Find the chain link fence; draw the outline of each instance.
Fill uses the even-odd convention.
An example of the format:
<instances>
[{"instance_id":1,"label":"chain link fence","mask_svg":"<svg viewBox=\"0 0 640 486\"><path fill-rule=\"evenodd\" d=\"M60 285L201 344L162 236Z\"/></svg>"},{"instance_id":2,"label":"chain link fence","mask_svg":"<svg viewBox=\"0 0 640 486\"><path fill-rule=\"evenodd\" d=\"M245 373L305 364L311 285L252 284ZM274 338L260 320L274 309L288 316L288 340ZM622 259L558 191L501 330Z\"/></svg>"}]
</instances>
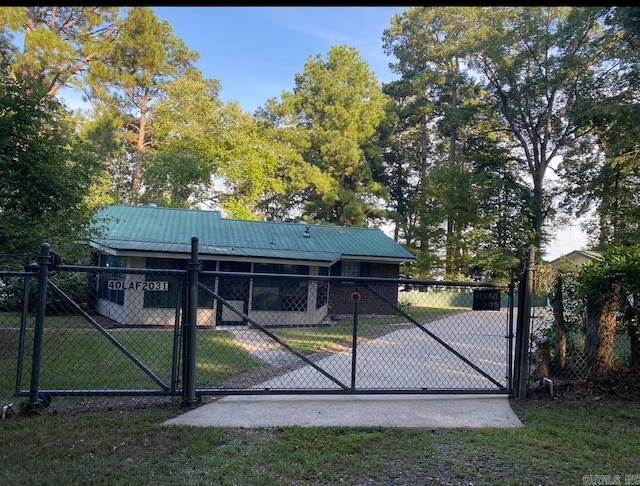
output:
<instances>
[{"instance_id":1,"label":"chain link fence","mask_svg":"<svg viewBox=\"0 0 640 486\"><path fill-rule=\"evenodd\" d=\"M241 361L240 355L247 351L251 357L246 370L217 382L214 376L207 382L201 374L198 385L202 393L262 391L277 392L297 391L313 392L365 390L371 392L492 392L509 390L510 326L507 291L503 288L502 299L506 306L492 310L473 310L474 289L466 287L440 287L429 284L415 284L411 291L402 289L398 281L386 282L370 279L353 280L301 278L271 275L265 279L248 279L243 284L254 289L253 297L260 296L258 308L247 315L239 310L245 306L240 293L231 295L224 305L233 304L240 327L227 321L222 326L199 331L199 343L221 344L227 351L225 369ZM256 369L250 366L255 358L259 359ZM203 349L206 355L221 354ZM270 299L262 299L268 292Z\"/></svg>"},{"instance_id":2,"label":"chain link fence","mask_svg":"<svg viewBox=\"0 0 640 486\"><path fill-rule=\"evenodd\" d=\"M4 402L14 396L28 396L46 402L54 396L129 395L184 395L190 385L197 396L242 393L390 392L425 393L506 393L510 392L513 337L512 288L497 285L285 274L257 273L208 271L201 264L194 274L187 263L179 268L126 268L115 265L91 267L52 264L44 277L39 264L29 265L21 271L0 271L0 360L2 367L0 390Z\"/></svg>"},{"instance_id":3,"label":"chain link fence","mask_svg":"<svg viewBox=\"0 0 640 486\"><path fill-rule=\"evenodd\" d=\"M578 295L577 290L580 285L578 268L565 269L561 272L538 264L534 273L534 291L536 295L531 310L531 327L529 347L529 389L549 388L552 394L554 388L584 383L595 377L593 359L589 360L588 346L586 333L587 323L587 309L585 300ZM615 317L617 321L617 329L613 338L613 364L616 370L628 370L632 362L632 355L630 330L623 324L628 317L619 311Z\"/></svg>"}]
</instances>

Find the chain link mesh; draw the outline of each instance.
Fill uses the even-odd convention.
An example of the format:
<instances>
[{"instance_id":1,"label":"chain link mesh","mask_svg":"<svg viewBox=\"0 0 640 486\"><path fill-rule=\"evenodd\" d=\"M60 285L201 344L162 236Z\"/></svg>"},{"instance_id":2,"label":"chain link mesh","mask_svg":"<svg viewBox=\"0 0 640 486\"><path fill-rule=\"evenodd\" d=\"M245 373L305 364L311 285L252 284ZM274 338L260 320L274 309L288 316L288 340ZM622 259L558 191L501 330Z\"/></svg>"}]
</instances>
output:
<instances>
[{"instance_id":1,"label":"chain link mesh","mask_svg":"<svg viewBox=\"0 0 640 486\"><path fill-rule=\"evenodd\" d=\"M196 354L196 387L199 394L252 393L265 391L302 392L351 390L429 392L466 391L507 392L509 385L511 332L506 289L500 289L502 304L499 310L473 310L474 291L471 287L418 284L406 291L400 281L287 275L230 273L201 271L199 277ZM182 389L183 334L189 273L180 269L132 269L113 267L59 267L49 274L40 374L40 389L57 395L118 394L179 394ZM24 395L28 392L32 374L36 320L37 273L17 275L0 272L1 288L0 329L3 369L2 395L9 396L15 389Z\"/></svg>"}]
</instances>

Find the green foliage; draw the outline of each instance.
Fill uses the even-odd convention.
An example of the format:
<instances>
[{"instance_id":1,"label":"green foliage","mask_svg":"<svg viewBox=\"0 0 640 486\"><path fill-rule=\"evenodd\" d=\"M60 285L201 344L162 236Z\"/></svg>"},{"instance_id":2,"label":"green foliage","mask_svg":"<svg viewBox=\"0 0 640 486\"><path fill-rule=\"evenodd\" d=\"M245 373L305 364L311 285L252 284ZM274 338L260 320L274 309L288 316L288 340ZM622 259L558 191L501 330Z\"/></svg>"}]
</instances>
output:
<instances>
[{"instance_id":1,"label":"green foliage","mask_svg":"<svg viewBox=\"0 0 640 486\"><path fill-rule=\"evenodd\" d=\"M4 312L22 312L24 304L26 303L28 312L32 313L36 311L38 295L38 282L37 277L29 278L28 298L25 303L25 277L4 277L0 283L0 309ZM76 273L67 272L56 275L51 273L50 278L61 290L77 304L86 309L90 291L89 282L89 274L77 272ZM47 315L59 315L73 312L73 308L65 299L52 289L48 289L47 303L45 311Z\"/></svg>"},{"instance_id":2,"label":"green foliage","mask_svg":"<svg viewBox=\"0 0 640 486\"><path fill-rule=\"evenodd\" d=\"M367 149L385 115L386 100L374 75L355 49L344 46L333 46L324 60L320 55L309 58L302 73L296 75L294 93L284 93L280 105L272 107L279 120L289 120L294 124L287 131L304 132L303 145L297 145L305 162L290 179L289 190L297 192L304 201L304 213L308 219L319 222L356 226L361 226L383 215L374 202L387 196L383 186L374 179L368 157L375 156L375 151ZM310 178L301 178L299 174L314 175Z\"/></svg>"},{"instance_id":3,"label":"green foliage","mask_svg":"<svg viewBox=\"0 0 640 486\"><path fill-rule=\"evenodd\" d=\"M85 153L100 162L90 186L87 198L87 204L93 211L106 204L120 204L126 201L131 189L130 175L126 146L118 136L118 131L120 127L120 119L112 112L95 113L92 118L87 118L77 113L78 137L82 141Z\"/></svg>"},{"instance_id":4,"label":"green foliage","mask_svg":"<svg viewBox=\"0 0 640 486\"><path fill-rule=\"evenodd\" d=\"M640 26L638 20L640 17L640 7L635 6L631 7L621 7L623 6L614 8L610 20L609 18L611 24L619 26L622 34L622 39L627 43L631 54L640 47Z\"/></svg>"},{"instance_id":5,"label":"green foliage","mask_svg":"<svg viewBox=\"0 0 640 486\"><path fill-rule=\"evenodd\" d=\"M629 338L631 351L628 364L633 367L640 365L640 336L638 322L639 308L640 282L638 278L640 274L640 246L633 247L614 247L603 253L602 259L587 263L581 268L580 275L579 294L587 307L587 313L593 308L600 311L603 315L615 311L615 315L609 317L617 325L605 327L599 323L593 323L587 318L587 346L591 342L606 343L610 346L616 336L610 335L617 332L626 334ZM594 334L597 338L589 339ZM591 328L596 329L590 333Z\"/></svg>"},{"instance_id":6,"label":"green foliage","mask_svg":"<svg viewBox=\"0 0 640 486\"><path fill-rule=\"evenodd\" d=\"M552 220L555 208L554 201L557 189L552 181L548 180L547 173L555 157L561 156L569 149L582 143L591 144L587 130L574 116L576 112L587 111L607 96L608 91L602 87L613 82L618 74L606 68L613 59L607 45L613 34L602 27L607 10L602 8L548 7L537 8L507 7L486 13L494 18L486 22L486 28L476 40L487 46L486 53L475 58L471 66L481 70L488 80L488 86L505 127L524 155L524 168L531 176L534 201L532 223L534 234L533 244L539 248L546 240L545 222ZM532 65L541 66L531 70Z\"/></svg>"},{"instance_id":7,"label":"green foliage","mask_svg":"<svg viewBox=\"0 0 640 486\"><path fill-rule=\"evenodd\" d=\"M613 283L621 283L624 296L640 296L640 281L638 277L640 273L640 246L633 247L613 247L604 252L601 259L593 260L583 265L580 270L580 288L579 295L584 298L592 297L601 302L612 296L611 287Z\"/></svg>"},{"instance_id":8,"label":"green foliage","mask_svg":"<svg viewBox=\"0 0 640 486\"><path fill-rule=\"evenodd\" d=\"M199 58L199 53L188 48L182 39L176 37L170 24L157 18L151 7L129 7L126 17L119 29L117 38L97 63L93 67L88 78L88 89L92 97L101 102L107 111L118 113L122 121L117 134L127 143L129 165L127 176L131 181L130 191L127 195L127 202L136 203L144 185L142 179L145 155L151 136L152 115L154 104L165 95L167 83L184 75Z\"/></svg>"},{"instance_id":9,"label":"green foliage","mask_svg":"<svg viewBox=\"0 0 640 486\"><path fill-rule=\"evenodd\" d=\"M115 38L119 7L70 7L27 6L29 7L4 7L0 9L0 22L8 32L21 34L23 38L22 50L14 49L9 75L15 81L25 78L42 87L46 96L54 96L62 87L69 86L84 87L83 76L97 57L107 50L109 45Z\"/></svg>"},{"instance_id":10,"label":"green foliage","mask_svg":"<svg viewBox=\"0 0 640 486\"><path fill-rule=\"evenodd\" d=\"M544 247L557 210L583 215L591 213L589 232L595 247L634 246L640 239L638 145L638 34L635 7L412 7L391 19L382 37L386 52L394 56L392 68L400 78L382 87L355 48L334 45L325 56L310 56L295 80L294 90L269 101L257 114L244 113L238 105L219 102L220 82L204 78L193 65L199 58L150 7L0 7L0 65L8 72L4 101L9 105L28 96L51 99L62 86L78 86L93 103L94 110L67 122L67 116L54 115L59 127L65 126L64 144L45 137L29 141L29 151L38 152L37 144L51 148L45 158L66 167L81 167L72 174L56 169L82 196L82 212L113 203L154 203L164 206L189 207L199 203L217 206L232 217L247 219L305 220L352 225L378 225L392 221L395 239L417 255L417 262L409 271L413 276L505 280L517 273L520 258L528 246ZM37 182L24 190L45 200L50 189L67 201L53 206L40 221L27 214L21 221L7 213L0 215L2 252L26 249L34 254L43 240L51 240L58 252L64 239L58 228L27 232L27 226L44 228L47 221L68 219L70 189ZM43 169L31 162L20 171L4 172L0 178L30 180ZM8 94L28 80L27 90L12 100ZM559 160L557 183L547 176ZM3 128L9 134L15 120L5 117ZM82 240L72 227L68 240ZM16 134L6 137L9 153ZM21 245L4 246L9 236ZM16 203L5 197L2 207Z\"/></svg>"},{"instance_id":11,"label":"green foliage","mask_svg":"<svg viewBox=\"0 0 640 486\"><path fill-rule=\"evenodd\" d=\"M215 171L222 153L220 112L221 104L218 98L219 81L204 79L200 71L194 68L189 68L185 75L177 78L164 86L166 95L154 105L153 128L153 135L148 147L143 174L144 181L147 188L140 198L140 203L155 203L160 206L181 207L187 208L205 198L211 177Z\"/></svg>"},{"instance_id":12,"label":"green foliage","mask_svg":"<svg viewBox=\"0 0 640 486\"><path fill-rule=\"evenodd\" d=\"M38 255L42 242L49 242L56 251L71 259L86 246L82 243L92 214L85 201L89 185L97 168L95 159L84 150L84 146L74 133L66 112L58 102L43 95L44 89L25 81L19 82L3 77L0 87L0 245L5 253L28 256Z\"/></svg>"},{"instance_id":13,"label":"green foliage","mask_svg":"<svg viewBox=\"0 0 640 486\"><path fill-rule=\"evenodd\" d=\"M640 108L636 101L639 86L637 76L621 74L613 89L620 94L600 102L592 108L579 113L580 123L591 131L591 143L586 146L579 146L567 153L559 168L565 183L564 207L588 216L588 230L592 243L599 248L610 246L631 246L640 241L640 203L637 197L637 188L640 183L640 160L638 156L640 145L637 138L637 125L640 118ZM596 145L601 149L594 153L593 149Z\"/></svg>"},{"instance_id":14,"label":"green foliage","mask_svg":"<svg viewBox=\"0 0 640 486\"><path fill-rule=\"evenodd\" d=\"M520 256L531 240L530 217L526 209L533 202L508 149L509 139L504 135L484 87L465 70L465 65L475 53L468 31L476 28L481 8L412 8L392 20L392 26L383 33L385 49L399 60L393 67L402 75L402 79L385 86L385 92L392 96L396 104L393 126L384 128L396 133L385 137L388 147L384 154L392 172L387 181L396 206L395 217L409 245L417 247L422 275L439 273L452 277L508 280L514 273Z\"/></svg>"}]
</instances>

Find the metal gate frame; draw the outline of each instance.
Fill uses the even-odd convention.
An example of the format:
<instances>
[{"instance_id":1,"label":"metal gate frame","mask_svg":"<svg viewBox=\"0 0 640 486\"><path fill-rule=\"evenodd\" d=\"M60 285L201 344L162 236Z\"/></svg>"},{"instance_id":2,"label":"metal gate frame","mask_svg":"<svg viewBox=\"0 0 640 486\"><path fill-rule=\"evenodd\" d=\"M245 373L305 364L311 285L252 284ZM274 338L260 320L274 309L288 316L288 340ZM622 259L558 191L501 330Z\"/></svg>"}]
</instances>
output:
<instances>
[{"instance_id":1,"label":"metal gate frame","mask_svg":"<svg viewBox=\"0 0 640 486\"><path fill-rule=\"evenodd\" d=\"M268 328L238 309L214 291L199 283L199 288L211 295L214 299L244 320L250 328L258 331L266 336L337 385L339 389L335 390L293 389L282 390L260 389L243 390L224 388L202 388L193 390L194 396L215 395L236 395L287 394L292 395L311 394L465 394L512 394L512 380L514 312L514 282L507 285L491 283L394 279L385 279L362 277L344 277L314 276L309 278L319 281L354 282L354 294L357 293L359 284L373 293L424 333L453 355L494 385L494 389L386 389L369 389L356 387L356 378L358 331L358 316L357 301L354 297L351 377L350 384L343 383L341 380L295 349ZM505 365L506 377L506 386L498 381L405 311L401 307L373 288L371 284L381 282L402 285L427 285L445 287L467 287L506 290L508 298L508 319L505 336L507 361ZM287 276L276 274L260 274L260 278L287 278ZM256 275L250 274L241 274L248 278ZM303 278L297 275L296 279Z\"/></svg>"},{"instance_id":2,"label":"metal gate frame","mask_svg":"<svg viewBox=\"0 0 640 486\"><path fill-rule=\"evenodd\" d=\"M180 395L184 391L179 385L179 376L181 369L181 358L184 353L181 345L184 340L184 293L183 288L178 294L181 299L176 310L174 326L173 353L170 385L166 383L122 344L49 278L51 267L61 270L109 273L123 273L124 268L73 266L59 266L59 256L51 251L49 243L43 243L36 265L27 265L27 272L14 273L25 277L24 303L22 312L15 391L15 396L28 396L29 399L25 406L25 413L30 414L38 413L43 408L49 407L53 396L167 396ZM112 344L138 368L158 385L158 389L132 390L94 390L69 389L63 390L41 389L40 380L47 295L47 289L50 289ZM36 308L30 383L28 391L21 388L25 357L26 337L26 326L29 296L29 280L35 277L38 281L38 294ZM175 270L161 270L164 274L169 273L186 275L185 271ZM129 273L151 273L142 269L125 269Z\"/></svg>"},{"instance_id":3,"label":"metal gate frame","mask_svg":"<svg viewBox=\"0 0 640 486\"><path fill-rule=\"evenodd\" d=\"M464 393L511 394L513 389L512 383L514 302L514 282L507 285L489 283L467 282L423 281L408 279L379 279L364 277L342 277L318 276L308 277L317 280L353 282L355 290L359 285L373 292L421 331L493 384L494 389L451 389L435 390L363 389L355 387L356 375L358 330L358 301L354 298L351 384L344 383L303 354L297 351L265 326L257 322L210 289L199 283L200 263L198 259L198 239L193 237L187 271L173 271L188 276L184 286L180 308L176 310L173 363L171 384L165 383L121 344L49 279L50 267L60 267L48 244L43 244L37 266L27 279L36 276L39 282L33 353L33 362L27 411L38 411L54 395L74 396L101 395L109 396L120 395L182 395L183 404L188 406L198 403L203 395L262 394L317 394L321 393L376 394L392 393L419 394ZM244 319L252 327L270 338L337 385L339 390L264 390L196 389L197 302L199 289L203 289L219 302ZM478 287L505 290L508 294L508 320L505 338L507 342L506 386L499 382L400 307L372 288L371 283L382 282L400 285L423 285ZM40 390L40 373L47 287L50 287L159 386L159 390ZM260 274L261 277L285 278L281 275ZM83 267L92 271L105 271L99 267ZM24 395L24 391L19 391L19 378L16 387L17 393ZM123 272L122 268L112 270Z\"/></svg>"}]
</instances>

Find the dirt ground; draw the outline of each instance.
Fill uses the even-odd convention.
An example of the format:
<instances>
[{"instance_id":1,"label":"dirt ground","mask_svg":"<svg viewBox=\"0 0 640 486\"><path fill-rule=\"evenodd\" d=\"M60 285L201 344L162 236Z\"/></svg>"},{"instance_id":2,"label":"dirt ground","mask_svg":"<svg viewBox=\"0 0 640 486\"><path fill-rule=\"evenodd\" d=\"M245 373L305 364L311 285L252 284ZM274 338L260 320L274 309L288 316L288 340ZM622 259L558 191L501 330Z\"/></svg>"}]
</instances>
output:
<instances>
[{"instance_id":1,"label":"dirt ground","mask_svg":"<svg viewBox=\"0 0 640 486\"><path fill-rule=\"evenodd\" d=\"M554 382L553 395L548 384L536 383L530 387L524 399L510 398L510 405L520 420L524 420L524 413L527 407L533 404L556 401L578 401L583 400L616 402L623 406L625 402L640 402L640 373L622 370L606 378L591 380L568 382ZM86 413L116 413L124 415L163 410L170 412L182 413L185 409L180 396L143 396L129 397L52 397L50 403L35 410L30 410L30 414L47 415L76 415ZM25 406L27 398L16 398L13 405L5 411L6 418L18 419L28 415ZM197 405L214 400L217 397L203 396Z\"/></svg>"},{"instance_id":2,"label":"dirt ground","mask_svg":"<svg viewBox=\"0 0 640 486\"><path fill-rule=\"evenodd\" d=\"M524 420L524 412L527 406L538 403L557 401L578 401L585 400L617 403L623 406L627 402L640 402L640 373L627 370L619 370L607 378L568 382L554 382L553 395L551 391L549 384L537 384L529 389L525 399L509 399L512 408L521 421Z\"/></svg>"}]
</instances>

